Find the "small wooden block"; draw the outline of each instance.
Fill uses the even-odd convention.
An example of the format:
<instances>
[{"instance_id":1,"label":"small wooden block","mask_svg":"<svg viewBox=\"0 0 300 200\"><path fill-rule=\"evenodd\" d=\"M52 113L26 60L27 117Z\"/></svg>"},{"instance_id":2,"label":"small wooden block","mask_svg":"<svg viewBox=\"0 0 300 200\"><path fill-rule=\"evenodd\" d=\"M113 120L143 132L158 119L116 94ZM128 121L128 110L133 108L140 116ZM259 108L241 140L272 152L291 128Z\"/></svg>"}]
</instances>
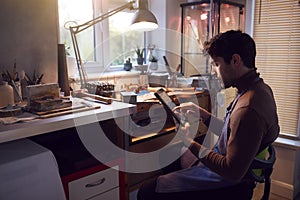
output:
<instances>
[{"instance_id":1,"label":"small wooden block","mask_svg":"<svg viewBox=\"0 0 300 200\"><path fill-rule=\"evenodd\" d=\"M68 100L56 99L51 99L49 100L37 100L31 101L31 104L30 109L36 111L48 111L56 109L68 107L72 106L72 101Z\"/></svg>"},{"instance_id":2,"label":"small wooden block","mask_svg":"<svg viewBox=\"0 0 300 200\"><path fill-rule=\"evenodd\" d=\"M31 102L34 100L38 99L42 99L45 97L50 97L54 99L59 98L59 85L56 83L49 83L51 84L47 84L33 85L27 86L28 96L28 106L31 106Z\"/></svg>"}]
</instances>

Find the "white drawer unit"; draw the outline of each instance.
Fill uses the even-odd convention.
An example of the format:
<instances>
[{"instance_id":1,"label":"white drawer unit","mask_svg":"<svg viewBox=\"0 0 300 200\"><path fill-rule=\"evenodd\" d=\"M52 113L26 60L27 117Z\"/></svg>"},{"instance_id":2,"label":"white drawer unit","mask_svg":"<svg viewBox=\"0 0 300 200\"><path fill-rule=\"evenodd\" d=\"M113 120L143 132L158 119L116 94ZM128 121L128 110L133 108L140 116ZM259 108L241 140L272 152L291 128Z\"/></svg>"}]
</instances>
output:
<instances>
[{"instance_id":1,"label":"white drawer unit","mask_svg":"<svg viewBox=\"0 0 300 200\"><path fill-rule=\"evenodd\" d=\"M88 200L116 200L120 199L119 196L119 188L114 188L116 189L111 190L97 196L91 198Z\"/></svg>"},{"instance_id":2,"label":"white drawer unit","mask_svg":"<svg viewBox=\"0 0 300 200\"><path fill-rule=\"evenodd\" d=\"M69 193L69 198L70 200L101 199L112 199L109 197L119 197L119 174L118 170L112 168L108 168L108 169L92 174L70 182L68 183ZM111 198L114 199L120 199L118 198Z\"/></svg>"}]
</instances>

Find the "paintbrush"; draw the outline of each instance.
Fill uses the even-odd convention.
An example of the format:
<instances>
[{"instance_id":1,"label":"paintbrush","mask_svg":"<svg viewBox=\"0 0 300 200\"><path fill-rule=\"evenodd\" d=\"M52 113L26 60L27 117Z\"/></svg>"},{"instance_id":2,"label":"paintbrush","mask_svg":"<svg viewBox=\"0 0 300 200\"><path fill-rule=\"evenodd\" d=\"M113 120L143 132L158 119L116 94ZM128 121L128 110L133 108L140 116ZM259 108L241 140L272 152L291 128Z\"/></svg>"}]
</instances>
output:
<instances>
[{"instance_id":1,"label":"paintbrush","mask_svg":"<svg viewBox=\"0 0 300 200\"><path fill-rule=\"evenodd\" d=\"M7 75L9 79L9 81L15 91L18 96L19 99L22 100L22 97L19 90L16 86L14 80L13 81L12 77L8 71L7 70Z\"/></svg>"}]
</instances>

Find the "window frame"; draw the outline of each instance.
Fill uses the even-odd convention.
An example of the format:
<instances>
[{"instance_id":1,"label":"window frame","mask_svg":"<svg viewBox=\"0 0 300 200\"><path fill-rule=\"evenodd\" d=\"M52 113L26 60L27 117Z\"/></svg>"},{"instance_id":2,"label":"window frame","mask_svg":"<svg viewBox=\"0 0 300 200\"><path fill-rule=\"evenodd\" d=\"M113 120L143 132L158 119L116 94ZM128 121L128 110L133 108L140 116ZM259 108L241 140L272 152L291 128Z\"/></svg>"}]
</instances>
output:
<instances>
[{"instance_id":1,"label":"window frame","mask_svg":"<svg viewBox=\"0 0 300 200\"><path fill-rule=\"evenodd\" d=\"M94 26L94 37L95 44L101 44L95 52L95 62L90 62L85 64L85 67L87 71L87 74L90 74L102 72L107 71L105 72L114 71L123 71L123 65L111 65L110 58L110 45L109 40L110 36L109 25L109 18L102 21ZM102 14L109 12L109 10L117 8L121 4L117 4L116 1L114 3L110 4L111 2L107 0L93 0L94 14L94 18L101 15ZM149 39L148 34L144 34L143 48L145 48L146 41ZM133 12L126 9L121 12ZM128 1L122 0L122 4L124 4Z\"/></svg>"}]
</instances>

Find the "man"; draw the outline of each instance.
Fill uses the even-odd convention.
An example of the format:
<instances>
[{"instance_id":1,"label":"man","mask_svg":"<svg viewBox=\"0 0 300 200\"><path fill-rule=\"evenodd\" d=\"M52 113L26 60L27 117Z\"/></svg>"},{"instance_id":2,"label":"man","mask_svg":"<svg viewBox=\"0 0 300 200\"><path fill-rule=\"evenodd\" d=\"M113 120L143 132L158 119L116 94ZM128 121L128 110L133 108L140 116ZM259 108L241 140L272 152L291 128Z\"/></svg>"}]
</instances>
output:
<instances>
[{"instance_id":1,"label":"man","mask_svg":"<svg viewBox=\"0 0 300 200\"><path fill-rule=\"evenodd\" d=\"M175 113L179 111L187 115L192 115L200 117L209 128L220 136L216 146L212 149L207 149L200 144L194 141L190 136L188 123L185 127L180 127L179 129L184 145L190 149L184 153L183 157L190 158L192 164L183 169L160 176L156 179L144 184L140 189L138 193L138 199L142 200L151 199L201 199L218 199L223 197L217 194L220 190L246 182L245 183L250 195L244 198L251 199L252 193L254 187L253 182L247 182L248 170L256 155L264 149L278 137L279 131L278 119L276 110L276 106L271 88L261 79L256 71L255 62L256 50L255 43L251 37L244 32L231 30L214 37L204 45L205 52L209 54L213 61L212 71L216 74L221 83L224 88L234 87L237 88L237 95L235 99L228 108L224 121L219 120L210 113L202 108L192 103L186 103L179 106L174 109ZM222 125L220 129L220 122Z\"/></svg>"}]
</instances>

